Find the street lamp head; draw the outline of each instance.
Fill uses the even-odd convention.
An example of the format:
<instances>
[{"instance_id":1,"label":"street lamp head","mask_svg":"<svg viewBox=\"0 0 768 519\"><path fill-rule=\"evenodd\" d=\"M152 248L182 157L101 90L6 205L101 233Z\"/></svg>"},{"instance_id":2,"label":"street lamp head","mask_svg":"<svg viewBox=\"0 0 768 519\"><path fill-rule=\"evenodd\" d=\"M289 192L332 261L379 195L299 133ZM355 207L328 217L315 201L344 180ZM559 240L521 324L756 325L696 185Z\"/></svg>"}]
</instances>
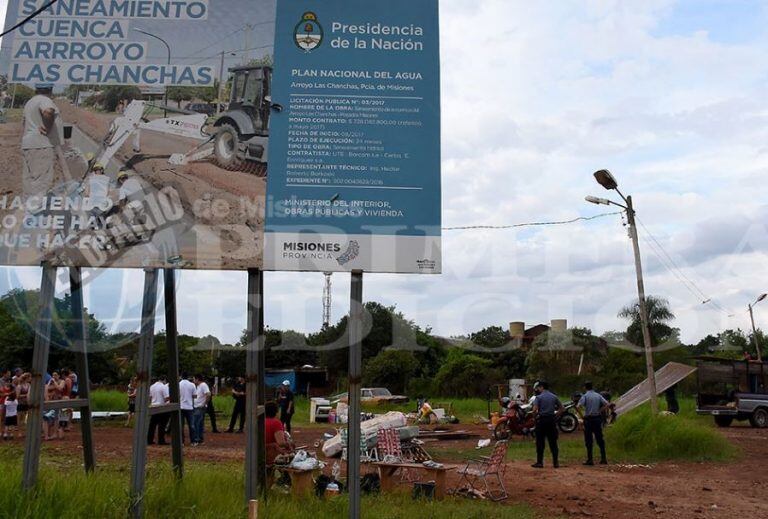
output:
<instances>
[{"instance_id":1,"label":"street lamp head","mask_svg":"<svg viewBox=\"0 0 768 519\"><path fill-rule=\"evenodd\" d=\"M594 176L597 182L607 190L612 190L617 189L618 185L615 179L611 173L606 169L595 171Z\"/></svg>"},{"instance_id":2,"label":"street lamp head","mask_svg":"<svg viewBox=\"0 0 768 519\"><path fill-rule=\"evenodd\" d=\"M604 198L601 198L593 196L586 196L585 199L586 201L594 204L598 204L609 205L610 201Z\"/></svg>"},{"instance_id":3,"label":"street lamp head","mask_svg":"<svg viewBox=\"0 0 768 519\"><path fill-rule=\"evenodd\" d=\"M766 298L767 296L768 298L768 293L763 293L757 298L756 303L760 302Z\"/></svg>"}]
</instances>

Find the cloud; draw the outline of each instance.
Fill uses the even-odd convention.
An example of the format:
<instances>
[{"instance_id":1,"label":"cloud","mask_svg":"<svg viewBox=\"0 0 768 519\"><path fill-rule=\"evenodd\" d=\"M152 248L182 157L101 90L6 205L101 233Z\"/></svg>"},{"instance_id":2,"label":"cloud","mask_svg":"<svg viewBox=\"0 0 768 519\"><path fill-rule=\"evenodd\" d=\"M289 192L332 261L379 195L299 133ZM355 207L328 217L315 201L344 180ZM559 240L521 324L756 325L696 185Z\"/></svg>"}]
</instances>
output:
<instances>
[{"instance_id":1,"label":"cloud","mask_svg":"<svg viewBox=\"0 0 768 519\"><path fill-rule=\"evenodd\" d=\"M604 211L583 201L585 195L613 196L594 183L590 172L606 167L614 171L625 194L632 194L640 219L673 258L681 273L728 311L704 304L657 258L647 241L641 241L647 292L670 299L684 340L693 341L726 327L748 326L742 311L731 319L726 315L742 308L768 277L766 237L766 172L768 168L768 100L764 94L768 76L766 24L747 23L752 11L738 10L728 18L716 15L730 3L724 0L697 7L700 17L685 17L691 2L595 0L584 2L513 2L497 0L457 0L441 3L443 221L446 226L500 224L567 219ZM364 298L398 306L409 317L447 337L519 319L532 324L562 317L598 332L626 326L615 314L637 295L631 245L618 216L564 226L494 231L446 231L443 238L444 274L440 276L365 275ZM236 341L245 325L245 273L184 271L179 278L180 329L187 333L217 335L224 342ZM322 274L266 273L266 322L270 327L314 331L321 327ZM122 308L125 318L138 316L140 273L123 282L120 272L95 281L92 302L98 315L120 315L106 294L114 290L131 292ZM336 320L348 310L349 276L333 275L333 316ZM31 268L17 283L36 285L39 275ZM739 38L728 37L728 23L745 29Z\"/></svg>"}]
</instances>

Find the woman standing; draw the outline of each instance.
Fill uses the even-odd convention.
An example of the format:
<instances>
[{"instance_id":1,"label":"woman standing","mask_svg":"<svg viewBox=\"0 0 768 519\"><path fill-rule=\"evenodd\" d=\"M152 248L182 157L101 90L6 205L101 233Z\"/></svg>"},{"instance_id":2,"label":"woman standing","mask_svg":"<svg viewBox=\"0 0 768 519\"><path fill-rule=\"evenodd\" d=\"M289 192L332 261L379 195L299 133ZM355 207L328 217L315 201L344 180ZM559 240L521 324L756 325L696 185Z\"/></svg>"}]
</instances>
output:
<instances>
[{"instance_id":1,"label":"woman standing","mask_svg":"<svg viewBox=\"0 0 768 519\"><path fill-rule=\"evenodd\" d=\"M125 427L129 427L131 420L135 413L135 404L137 389L137 381L136 377L132 377L130 381L127 389L128 407L128 415L125 423Z\"/></svg>"}]
</instances>

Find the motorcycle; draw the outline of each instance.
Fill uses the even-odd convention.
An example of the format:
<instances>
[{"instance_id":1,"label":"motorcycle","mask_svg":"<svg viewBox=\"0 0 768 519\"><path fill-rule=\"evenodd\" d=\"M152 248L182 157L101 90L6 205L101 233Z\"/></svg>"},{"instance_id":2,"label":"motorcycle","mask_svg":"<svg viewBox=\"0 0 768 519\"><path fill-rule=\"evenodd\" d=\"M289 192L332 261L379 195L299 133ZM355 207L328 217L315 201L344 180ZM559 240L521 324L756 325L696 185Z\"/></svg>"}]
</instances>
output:
<instances>
[{"instance_id":1,"label":"motorcycle","mask_svg":"<svg viewBox=\"0 0 768 519\"><path fill-rule=\"evenodd\" d=\"M535 429L535 420L533 414L530 409L524 409L531 406L522 406L516 402L511 402L508 405L504 414L493 428L493 437L496 441L509 439L513 435L519 435L528 436L532 435Z\"/></svg>"}]
</instances>

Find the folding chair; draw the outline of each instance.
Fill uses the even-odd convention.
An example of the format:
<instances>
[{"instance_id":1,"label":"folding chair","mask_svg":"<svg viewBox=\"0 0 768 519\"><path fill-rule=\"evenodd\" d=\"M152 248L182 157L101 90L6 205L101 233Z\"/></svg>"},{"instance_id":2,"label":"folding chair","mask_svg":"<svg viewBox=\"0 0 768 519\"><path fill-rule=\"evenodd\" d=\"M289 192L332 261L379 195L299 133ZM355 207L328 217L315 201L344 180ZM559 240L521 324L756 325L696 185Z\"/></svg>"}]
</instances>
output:
<instances>
[{"instance_id":1,"label":"folding chair","mask_svg":"<svg viewBox=\"0 0 768 519\"><path fill-rule=\"evenodd\" d=\"M359 449L361 454L360 459L363 463L372 461L374 458L369 450L367 446L367 440L365 435L361 433ZM348 430L345 428L340 430L341 442L343 447L342 454L342 460L347 460L348 450Z\"/></svg>"},{"instance_id":2,"label":"folding chair","mask_svg":"<svg viewBox=\"0 0 768 519\"><path fill-rule=\"evenodd\" d=\"M465 466L456 471L461 477L453 492L455 493L462 488L462 483L466 482L470 490L476 492L484 492L493 501L499 501L509 498L503 480L506 468L505 461L507 450L507 441L498 441L489 457L478 460L468 459ZM491 485L499 487L495 491Z\"/></svg>"},{"instance_id":3,"label":"folding chair","mask_svg":"<svg viewBox=\"0 0 768 519\"><path fill-rule=\"evenodd\" d=\"M391 461L404 462L412 460L406 460L402 448L399 433L395 428L379 428L377 435L377 443L376 450L378 461ZM401 467L400 472L400 483L404 482L411 483L415 481L415 477L410 470Z\"/></svg>"}]
</instances>

